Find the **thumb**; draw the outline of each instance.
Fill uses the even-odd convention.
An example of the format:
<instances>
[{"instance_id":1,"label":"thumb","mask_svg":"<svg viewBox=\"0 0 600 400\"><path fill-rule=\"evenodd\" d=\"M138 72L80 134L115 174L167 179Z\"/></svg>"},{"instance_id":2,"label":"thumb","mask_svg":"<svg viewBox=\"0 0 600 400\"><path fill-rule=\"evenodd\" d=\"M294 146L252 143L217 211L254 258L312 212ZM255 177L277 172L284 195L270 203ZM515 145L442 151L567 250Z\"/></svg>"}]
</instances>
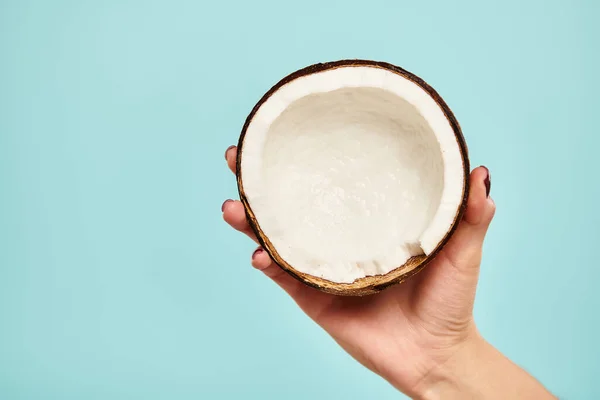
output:
<instances>
[{"instance_id":1,"label":"thumb","mask_svg":"<svg viewBox=\"0 0 600 400\"><path fill-rule=\"evenodd\" d=\"M456 267L461 270L477 270L481 260L481 252L486 233L495 213L495 205L492 199L489 197L491 185L491 178L489 170L485 167L481 166L472 171L470 178L470 189L467 203L467 207L462 219L456 231L443 250L448 260Z\"/></svg>"}]
</instances>

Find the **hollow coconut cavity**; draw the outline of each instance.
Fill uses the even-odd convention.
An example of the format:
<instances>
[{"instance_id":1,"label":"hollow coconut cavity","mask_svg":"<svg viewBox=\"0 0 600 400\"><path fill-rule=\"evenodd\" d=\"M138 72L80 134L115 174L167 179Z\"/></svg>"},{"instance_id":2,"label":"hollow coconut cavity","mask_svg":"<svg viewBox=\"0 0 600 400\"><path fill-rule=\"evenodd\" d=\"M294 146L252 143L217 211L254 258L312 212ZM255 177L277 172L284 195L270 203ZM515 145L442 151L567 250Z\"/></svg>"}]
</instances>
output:
<instances>
[{"instance_id":1,"label":"hollow coconut cavity","mask_svg":"<svg viewBox=\"0 0 600 400\"><path fill-rule=\"evenodd\" d=\"M469 166L466 146L458 124L448 107L434 90L419 78L398 67L389 64L362 60L346 60L310 66L283 79L260 100L246 121L239 142L237 163L239 192L251 225L264 248L280 267L305 283L330 293L352 295L369 294L401 281L420 270L448 240L462 214L466 202Z\"/></svg>"}]
</instances>

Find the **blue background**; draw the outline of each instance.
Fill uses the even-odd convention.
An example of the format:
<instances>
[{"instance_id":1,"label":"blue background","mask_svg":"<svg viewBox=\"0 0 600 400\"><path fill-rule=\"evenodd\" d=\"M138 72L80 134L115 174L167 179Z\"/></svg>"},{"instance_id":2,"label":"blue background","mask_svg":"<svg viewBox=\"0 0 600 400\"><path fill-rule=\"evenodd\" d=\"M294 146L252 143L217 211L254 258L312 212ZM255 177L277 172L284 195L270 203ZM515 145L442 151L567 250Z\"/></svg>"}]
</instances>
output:
<instances>
[{"instance_id":1,"label":"blue background","mask_svg":"<svg viewBox=\"0 0 600 400\"><path fill-rule=\"evenodd\" d=\"M600 270L597 259L600 185L598 177L600 58L599 3L592 0L418 1L187 1L0 1L0 398L5 399L252 399L399 398L392 388L348 357L277 288L248 264L254 245L221 222L221 201L236 194L235 184L223 161L224 148L235 142L247 113L262 94L283 75L311 63L342 58L368 58L393 62L427 79L450 104L462 124L474 165L485 163L492 171L492 193L499 207L486 244L475 314L481 331L495 345L563 398L599 398Z\"/></svg>"}]
</instances>

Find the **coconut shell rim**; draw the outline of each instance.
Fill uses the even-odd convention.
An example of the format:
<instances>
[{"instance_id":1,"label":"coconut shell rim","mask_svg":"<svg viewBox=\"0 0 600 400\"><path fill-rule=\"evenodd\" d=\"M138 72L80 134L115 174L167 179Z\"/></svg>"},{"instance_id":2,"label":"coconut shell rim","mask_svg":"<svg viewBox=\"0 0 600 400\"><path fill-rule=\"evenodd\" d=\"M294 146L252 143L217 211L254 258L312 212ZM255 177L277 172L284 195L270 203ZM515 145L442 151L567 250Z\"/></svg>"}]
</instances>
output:
<instances>
[{"instance_id":1,"label":"coconut shell rim","mask_svg":"<svg viewBox=\"0 0 600 400\"><path fill-rule=\"evenodd\" d=\"M418 76L400 67L387 62L361 59L342 59L342 60L313 64L291 73L283 78L269 89L255 105L245 120L238 142L238 148L236 162L236 179L239 196L245 210L247 220L259 243L275 263L287 273L304 284L324 292L336 295L349 296L363 296L377 293L389 287L400 283L421 271L431 262L448 242L456 230L466 208L470 184L469 180L470 172L470 165L468 148L460 125L451 109L435 89ZM332 281L301 272L295 269L282 258L262 230L248 201L244 191L241 164L244 141L248 127L259 108L278 90L286 84L301 77L343 67L365 67L380 68L397 74L415 83L431 97L440 107L448 121L455 135L459 148L464 171L462 199L450 228L434 250L428 255L423 255L412 257L402 265L385 274L368 276L357 279L351 283L341 283Z\"/></svg>"}]
</instances>

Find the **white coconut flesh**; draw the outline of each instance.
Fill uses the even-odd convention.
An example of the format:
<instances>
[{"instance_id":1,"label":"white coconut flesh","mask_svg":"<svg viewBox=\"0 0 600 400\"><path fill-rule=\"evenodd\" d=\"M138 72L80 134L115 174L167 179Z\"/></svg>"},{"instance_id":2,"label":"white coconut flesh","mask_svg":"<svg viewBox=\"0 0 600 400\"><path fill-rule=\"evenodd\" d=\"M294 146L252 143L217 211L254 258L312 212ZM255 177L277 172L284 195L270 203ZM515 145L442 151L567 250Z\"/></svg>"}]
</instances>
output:
<instances>
[{"instance_id":1,"label":"white coconut flesh","mask_svg":"<svg viewBox=\"0 0 600 400\"><path fill-rule=\"evenodd\" d=\"M465 180L461 151L453 129L438 103L421 87L403 76L385 69L366 66L347 66L314 73L297 78L280 87L259 107L247 128L242 144L240 170L244 193L261 231L282 260L298 271L338 283L349 283L366 276L385 274L401 266L413 256L431 253L439 245L453 225L462 200Z\"/></svg>"}]
</instances>

